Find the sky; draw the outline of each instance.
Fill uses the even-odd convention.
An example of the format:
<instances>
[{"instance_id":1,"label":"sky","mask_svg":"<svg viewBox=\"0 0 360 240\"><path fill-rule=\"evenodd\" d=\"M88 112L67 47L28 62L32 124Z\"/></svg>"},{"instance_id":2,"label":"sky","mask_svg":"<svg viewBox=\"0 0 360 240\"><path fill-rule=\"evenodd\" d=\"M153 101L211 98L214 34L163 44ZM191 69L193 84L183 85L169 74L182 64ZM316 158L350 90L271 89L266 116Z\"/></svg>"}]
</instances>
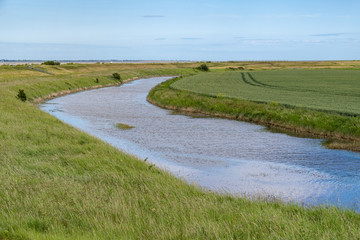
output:
<instances>
[{"instance_id":1,"label":"sky","mask_svg":"<svg viewBox=\"0 0 360 240\"><path fill-rule=\"evenodd\" d=\"M0 59L9 59L74 60L107 59L130 60L197 60L216 61L239 60L360 60L360 0L316 0L289 1L281 0L254 0L250 1L234 0L190 0L172 1L154 0L150 1L140 0L125 1L119 0L63 0L59 1L39 0L0 0Z\"/></svg>"}]
</instances>

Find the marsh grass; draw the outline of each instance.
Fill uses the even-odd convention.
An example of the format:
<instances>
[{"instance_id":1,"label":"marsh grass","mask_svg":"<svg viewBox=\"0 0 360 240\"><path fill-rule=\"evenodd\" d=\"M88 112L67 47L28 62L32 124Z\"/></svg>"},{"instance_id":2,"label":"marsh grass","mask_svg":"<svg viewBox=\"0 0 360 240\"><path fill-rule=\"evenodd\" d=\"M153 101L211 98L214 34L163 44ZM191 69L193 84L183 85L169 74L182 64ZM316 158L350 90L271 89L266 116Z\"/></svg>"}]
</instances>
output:
<instances>
[{"instance_id":1,"label":"marsh grass","mask_svg":"<svg viewBox=\"0 0 360 240\"><path fill-rule=\"evenodd\" d=\"M132 126L122 123L117 123L115 126L120 129L123 130L128 130L136 127Z\"/></svg>"},{"instance_id":2,"label":"marsh grass","mask_svg":"<svg viewBox=\"0 0 360 240\"><path fill-rule=\"evenodd\" d=\"M21 102L14 97L19 89L24 89L31 100L50 95L55 92L68 91L76 89L95 86L94 78L98 77L103 87L112 82L107 76L116 71L126 79L151 75L184 75L193 73L194 64L141 64L135 65L107 64L75 65L43 66L55 73L54 77L22 66L0 68L0 239L356 239L360 234L360 215L353 211L330 207L317 207L305 208L292 204L285 204L279 201L253 200L208 192L189 184L150 164L123 153L109 145L76 129L45 113L29 102Z\"/></svg>"}]
</instances>

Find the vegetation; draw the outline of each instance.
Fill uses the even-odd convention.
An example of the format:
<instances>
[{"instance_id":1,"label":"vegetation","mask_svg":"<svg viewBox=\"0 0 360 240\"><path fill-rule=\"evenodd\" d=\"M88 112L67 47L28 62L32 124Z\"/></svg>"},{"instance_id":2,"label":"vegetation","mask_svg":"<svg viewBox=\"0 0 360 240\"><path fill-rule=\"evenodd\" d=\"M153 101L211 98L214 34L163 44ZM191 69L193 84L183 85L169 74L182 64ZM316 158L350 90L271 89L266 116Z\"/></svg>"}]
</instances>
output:
<instances>
[{"instance_id":1,"label":"vegetation","mask_svg":"<svg viewBox=\"0 0 360 240\"><path fill-rule=\"evenodd\" d=\"M15 96L19 99L24 102L27 100L27 97L23 89L19 89L18 92L17 96Z\"/></svg>"},{"instance_id":2,"label":"vegetation","mask_svg":"<svg viewBox=\"0 0 360 240\"><path fill-rule=\"evenodd\" d=\"M103 87L115 82L107 76L116 71L126 79L148 76L163 75L184 75L193 74L196 63L171 63L169 64L83 64L61 65L56 68L44 65L44 70L50 70L56 75L51 75L29 69L24 66L0 66L0 165L0 239L282 239L356 239L360 234L360 216L357 212L330 207L316 207L306 208L276 201L252 200L203 191L195 186L189 185L165 172L143 161L123 153L99 140L67 125L53 117L41 111L34 104L20 102L14 98L19 89L23 89L31 102L99 85L93 80L98 77ZM217 66L227 68L229 63L211 63Z\"/></svg>"},{"instance_id":3,"label":"vegetation","mask_svg":"<svg viewBox=\"0 0 360 240\"><path fill-rule=\"evenodd\" d=\"M117 73L113 73L112 75L114 79L121 81L121 77L119 73L115 72Z\"/></svg>"},{"instance_id":4,"label":"vegetation","mask_svg":"<svg viewBox=\"0 0 360 240\"><path fill-rule=\"evenodd\" d=\"M360 116L343 115L341 112L321 111L303 107L296 107L274 102L263 103L235 98L228 98L234 94L233 88L243 92L249 91L250 87L243 91L241 88L251 84L242 83L238 78L225 79L222 85L220 80L222 75L229 76L229 72L225 73L199 75L186 78L172 80L161 84L155 88L149 93L148 100L157 105L165 108L188 112L208 114L208 115L252 122L262 124L277 129L300 135L317 137L321 137L329 139L326 143L329 148L348 149L356 151L360 151ZM176 89L180 86L185 88L191 83L194 89L208 94L200 94L189 91ZM266 96L267 92L263 91L258 97ZM233 72L230 76L234 74L242 76L244 74ZM263 86L259 87L257 91L261 92ZM257 96L255 88L252 95ZM316 103L317 99L315 97L312 102ZM273 91L269 91L268 96ZM289 101L293 99L289 96Z\"/></svg>"},{"instance_id":5,"label":"vegetation","mask_svg":"<svg viewBox=\"0 0 360 240\"><path fill-rule=\"evenodd\" d=\"M117 123L116 126L118 128L122 130L128 130L134 128L134 126L132 126L125 124L121 123Z\"/></svg>"},{"instance_id":6,"label":"vegetation","mask_svg":"<svg viewBox=\"0 0 360 240\"><path fill-rule=\"evenodd\" d=\"M196 69L198 70L207 72L210 71L207 65L205 64L206 63L202 64L198 67Z\"/></svg>"},{"instance_id":7,"label":"vegetation","mask_svg":"<svg viewBox=\"0 0 360 240\"><path fill-rule=\"evenodd\" d=\"M228 70L236 71L237 70L245 70L244 67L235 67L237 68L233 67L229 67Z\"/></svg>"},{"instance_id":8,"label":"vegetation","mask_svg":"<svg viewBox=\"0 0 360 240\"><path fill-rule=\"evenodd\" d=\"M173 84L172 87L181 90L186 90L210 96L215 96L219 93L223 93L232 98L237 98L259 102L273 102L285 105L294 106L341 113L349 115L360 115L360 70L331 70L327 69L315 70L296 70L260 71L246 72L238 71L234 72L206 73L182 79Z\"/></svg>"},{"instance_id":9,"label":"vegetation","mask_svg":"<svg viewBox=\"0 0 360 240\"><path fill-rule=\"evenodd\" d=\"M60 65L60 62L52 61L46 61L41 64L45 65Z\"/></svg>"}]
</instances>

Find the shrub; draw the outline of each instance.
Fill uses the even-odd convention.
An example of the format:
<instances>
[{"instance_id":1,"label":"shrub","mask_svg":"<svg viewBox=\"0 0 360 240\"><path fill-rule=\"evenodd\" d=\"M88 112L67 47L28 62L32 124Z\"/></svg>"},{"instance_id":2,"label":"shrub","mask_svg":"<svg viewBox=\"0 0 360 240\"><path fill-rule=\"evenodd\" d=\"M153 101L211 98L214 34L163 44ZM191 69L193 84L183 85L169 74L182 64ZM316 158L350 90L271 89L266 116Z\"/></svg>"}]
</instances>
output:
<instances>
[{"instance_id":1,"label":"shrub","mask_svg":"<svg viewBox=\"0 0 360 240\"><path fill-rule=\"evenodd\" d=\"M114 79L121 81L121 77L119 73L113 73L112 75Z\"/></svg>"},{"instance_id":2,"label":"shrub","mask_svg":"<svg viewBox=\"0 0 360 240\"><path fill-rule=\"evenodd\" d=\"M245 70L245 68L243 67L236 67L238 68L233 67L229 67L228 70L234 70L232 71L239 70Z\"/></svg>"},{"instance_id":3,"label":"shrub","mask_svg":"<svg viewBox=\"0 0 360 240\"><path fill-rule=\"evenodd\" d=\"M17 96L15 96L19 99L24 102L27 100L27 97L23 89L19 89L18 92Z\"/></svg>"},{"instance_id":4,"label":"shrub","mask_svg":"<svg viewBox=\"0 0 360 240\"><path fill-rule=\"evenodd\" d=\"M60 62L50 61L46 61L41 64L43 65L60 65Z\"/></svg>"},{"instance_id":5,"label":"shrub","mask_svg":"<svg viewBox=\"0 0 360 240\"><path fill-rule=\"evenodd\" d=\"M204 63L205 64L201 64L199 67L195 68L201 71L210 71L207 65Z\"/></svg>"}]
</instances>

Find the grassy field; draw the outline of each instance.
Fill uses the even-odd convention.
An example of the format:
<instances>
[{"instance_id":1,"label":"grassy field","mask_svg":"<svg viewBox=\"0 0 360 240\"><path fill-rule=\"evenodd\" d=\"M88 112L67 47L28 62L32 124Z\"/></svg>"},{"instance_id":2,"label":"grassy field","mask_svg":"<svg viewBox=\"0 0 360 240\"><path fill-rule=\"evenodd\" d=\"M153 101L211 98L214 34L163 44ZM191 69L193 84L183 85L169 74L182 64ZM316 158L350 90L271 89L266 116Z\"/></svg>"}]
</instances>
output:
<instances>
[{"instance_id":1,"label":"grassy field","mask_svg":"<svg viewBox=\"0 0 360 240\"><path fill-rule=\"evenodd\" d=\"M248 100L259 102L270 102L293 106L304 107L319 110L333 111L342 113L360 115L360 70L334 70L325 69L321 70L291 70L246 72L234 71L222 73L206 73L182 79L171 86L177 89L192 91L198 93L214 96L223 96Z\"/></svg>"},{"instance_id":2,"label":"grassy field","mask_svg":"<svg viewBox=\"0 0 360 240\"><path fill-rule=\"evenodd\" d=\"M115 72L119 72L123 79L153 75L183 75L197 73L193 68L197 63L192 64L103 64L83 65L33 66L54 74L52 75L31 70L24 66L9 67L4 65L0 69L0 239L315 239L357 239L360 234L360 215L352 211L322 207L306 208L276 201L254 200L221 195L204 191L195 186L191 186L145 162L125 154L95 138L67 125L53 117L41 111L31 101L50 95L55 92L70 91L102 85L119 84L110 75ZM23 102L16 98L19 89L24 89L30 101Z\"/></svg>"}]
</instances>

